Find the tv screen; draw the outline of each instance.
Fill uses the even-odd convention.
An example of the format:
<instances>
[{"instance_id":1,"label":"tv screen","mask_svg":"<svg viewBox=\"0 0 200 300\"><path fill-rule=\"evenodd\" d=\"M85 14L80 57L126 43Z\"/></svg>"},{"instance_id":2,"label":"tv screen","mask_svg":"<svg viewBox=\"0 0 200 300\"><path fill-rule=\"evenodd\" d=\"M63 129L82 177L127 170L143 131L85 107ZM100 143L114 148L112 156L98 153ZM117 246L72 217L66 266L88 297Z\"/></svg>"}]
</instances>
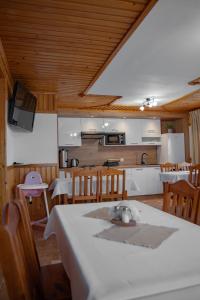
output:
<instances>
[{"instance_id":1,"label":"tv screen","mask_svg":"<svg viewBox=\"0 0 200 300\"><path fill-rule=\"evenodd\" d=\"M36 97L27 90L20 82L16 82L14 87L13 94L9 101L8 114L8 123L28 131L33 131L34 119L37 101Z\"/></svg>"}]
</instances>

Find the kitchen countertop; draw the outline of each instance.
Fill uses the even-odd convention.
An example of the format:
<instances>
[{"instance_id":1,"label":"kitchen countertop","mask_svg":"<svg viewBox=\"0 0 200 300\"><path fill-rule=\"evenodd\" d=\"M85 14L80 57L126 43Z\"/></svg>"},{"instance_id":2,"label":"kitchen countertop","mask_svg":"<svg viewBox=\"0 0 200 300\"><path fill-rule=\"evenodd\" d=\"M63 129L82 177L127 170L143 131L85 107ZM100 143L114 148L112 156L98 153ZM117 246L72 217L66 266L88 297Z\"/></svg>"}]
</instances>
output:
<instances>
[{"instance_id":1,"label":"kitchen countertop","mask_svg":"<svg viewBox=\"0 0 200 300\"><path fill-rule=\"evenodd\" d=\"M139 168L154 167L158 167L161 165L157 164L120 164L117 166L112 166L109 168ZM70 171L76 168L77 167L70 167L68 168L62 168L59 170L64 170L68 169L66 170ZM82 168L82 166L77 166L80 168Z\"/></svg>"}]
</instances>

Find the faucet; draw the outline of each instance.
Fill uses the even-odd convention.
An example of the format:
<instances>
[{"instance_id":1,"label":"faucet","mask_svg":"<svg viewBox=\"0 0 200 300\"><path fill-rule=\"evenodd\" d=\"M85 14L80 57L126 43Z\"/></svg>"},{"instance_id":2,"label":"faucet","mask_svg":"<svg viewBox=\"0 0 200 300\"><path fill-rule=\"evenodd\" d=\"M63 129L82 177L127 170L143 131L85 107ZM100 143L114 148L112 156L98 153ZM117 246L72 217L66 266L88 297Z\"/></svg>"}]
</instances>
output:
<instances>
[{"instance_id":1,"label":"faucet","mask_svg":"<svg viewBox=\"0 0 200 300\"><path fill-rule=\"evenodd\" d=\"M147 164L146 160L148 155L147 153L142 153L141 158L141 164Z\"/></svg>"}]
</instances>

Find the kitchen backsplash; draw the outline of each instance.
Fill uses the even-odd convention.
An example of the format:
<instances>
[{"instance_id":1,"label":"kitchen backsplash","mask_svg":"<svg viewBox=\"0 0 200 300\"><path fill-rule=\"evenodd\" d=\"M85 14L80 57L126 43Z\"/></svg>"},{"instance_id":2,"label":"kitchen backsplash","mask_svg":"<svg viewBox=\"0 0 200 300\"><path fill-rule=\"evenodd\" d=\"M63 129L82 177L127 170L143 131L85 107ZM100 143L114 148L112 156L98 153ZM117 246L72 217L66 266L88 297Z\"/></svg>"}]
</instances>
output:
<instances>
[{"instance_id":1,"label":"kitchen backsplash","mask_svg":"<svg viewBox=\"0 0 200 300\"><path fill-rule=\"evenodd\" d=\"M87 140L82 140L82 147L70 147L68 154L69 160L73 158L78 158L80 162L80 166L93 164L96 165L101 165L108 159L124 159L123 164L140 164L141 160L141 156L143 152L148 153L147 162L149 164L157 164L157 155L156 146L106 146L100 145L98 140L89 139Z\"/></svg>"}]
</instances>

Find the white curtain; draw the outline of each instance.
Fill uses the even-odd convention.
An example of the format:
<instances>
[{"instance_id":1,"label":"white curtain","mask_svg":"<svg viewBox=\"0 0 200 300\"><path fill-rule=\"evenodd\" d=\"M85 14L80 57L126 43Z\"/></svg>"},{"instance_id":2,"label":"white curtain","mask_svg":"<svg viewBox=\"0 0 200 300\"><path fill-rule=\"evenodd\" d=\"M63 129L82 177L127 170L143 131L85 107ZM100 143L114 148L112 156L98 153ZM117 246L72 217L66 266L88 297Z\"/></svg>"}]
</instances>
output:
<instances>
[{"instance_id":1,"label":"white curtain","mask_svg":"<svg viewBox=\"0 0 200 300\"><path fill-rule=\"evenodd\" d=\"M198 109L193 111L192 111L188 114L190 114L191 132L192 152L192 162L196 164L199 164L200 162L200 109Z\"/></svg>"}]
</instances>

